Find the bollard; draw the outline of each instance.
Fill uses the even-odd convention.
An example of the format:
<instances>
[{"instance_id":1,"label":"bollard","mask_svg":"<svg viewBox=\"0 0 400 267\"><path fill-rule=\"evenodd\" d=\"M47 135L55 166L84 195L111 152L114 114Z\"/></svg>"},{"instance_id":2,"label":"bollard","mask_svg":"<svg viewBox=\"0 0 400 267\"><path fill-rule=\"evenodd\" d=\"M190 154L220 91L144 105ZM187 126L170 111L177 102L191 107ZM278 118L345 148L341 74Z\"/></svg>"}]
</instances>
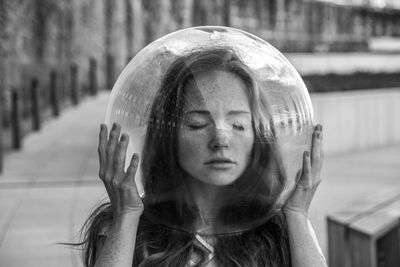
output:
<instances>
[{"instance_id":1,"label":"bollard","mask_svg":"<svg viewBox=\"0 0 400 267\"><path fill-rule=\"evenodd\" d=\"M78 76L78 67L76 64L72 64L70 67L70 91L71 103L74 105L78 105L79 103L79 95Z\"/></svg>"},{"instance_id":2,"label":"bollard","mask_svg":"<svg viewBox=\"0 0 400 267\"><path fill-rule=\"evenodd\" d=\"M57 75L56 71L51 71L50 76L50 100L52 108L52 112L53 116L58 117L60 113L59 100L58 90L57 85Z\"/></svg>"},{"instance_id":3,"label":"bollard","mask_svg":"<svg viewBox=\"0 0 400 267\"><path fill-rule=\"evenodd\" d=\"M21 136L22 138L21 129L21 117L19 105L19 96L17 90L14 89L12 92L12 97L11 101L12 109L11 119L12 127L12 147L15 149L19 149L22 147L21 143Z\"/></svg>"},{"instance_id":4,"label":"bollard","mask_svg":"<svg viewBox=\"0 0 400 267\"><path fill-rule=\"evenodd\" d=\"M3 169L4 152L3 135L3 110L5 105L4 104L3 92L0 92L0 174L2 173ZM2 89L1 87L0 91Z\"/></svg>"},{"instance_id":5,"label":"bollard","mask_svg":"<svg viewBox=\"0 0 400 267\"><path fill-rule=\"evenodd\" d=\"M3 124L1 115L0 118L1 118L0 125L1 123L0 128L0 176L3 170L4 153L3 136Z\"/></svg>"},{"instance_id":6,"label":"bollard","mask_svg":"<svg viewBox=\"0 0 400 267\"><path fill-rule=\"evenodd\" d=\"M114 57L110 54L108 53L106 57L106 85L108 90L111 90L113 86L115 73L115 66Z\"/></svg>"},{"instance_id":7,"label":"bollard","mask_svg":"<svg viewBox=\"0 0 400 267\"><path fill-rule=\"evenodd\" d=\"M97 62L94 58L90 58L89 63L89 91L92 96L97 95L98 90L97 75Z\"/></svg>"},{"instance_id":8,"label":"bollard","mask_svg":"<svg viewBox=\"0 0 400 267\"><path fill-rule=\"evenodd\" d=\"M31 104L32 124L32 128L37 131L40 130L41 119L40 116L40 111L39 94L38 81L35 77L31 82Z\"/></svg>"},{"instance_id":9,"label":"bollard","mask_svg":"<svg viewBox=\"0 0 400 267\"><path fill-rule=\"evenodd\" d=\"M231 25L231 0L224 0L224 9L223 18L224 26L230 27Z\"/></svg>"}]
</instances>

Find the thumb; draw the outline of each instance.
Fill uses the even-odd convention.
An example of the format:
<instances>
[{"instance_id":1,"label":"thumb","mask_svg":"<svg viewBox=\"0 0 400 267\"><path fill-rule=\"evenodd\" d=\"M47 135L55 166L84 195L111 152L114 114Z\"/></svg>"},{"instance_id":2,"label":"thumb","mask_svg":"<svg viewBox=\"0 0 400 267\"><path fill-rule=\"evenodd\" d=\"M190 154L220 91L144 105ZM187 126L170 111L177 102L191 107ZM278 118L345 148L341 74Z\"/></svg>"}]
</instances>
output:
<instances>
[{"instance_id":1,"label":"thumb","mask_svg":"<svg viewBox=\"0 0 400 267\"><path fill-rule=\"evenodd\" d=\"M130 163L127 169L123 182L124 183L130 186L135 188L137 194L139 195L135 180L135 177L137 170L139 162L139 157L137 153L134 153L131 158Z\"/></svg>"},{"instance_id":2,"label":"thumb","mask_svg":"<svg viewBox=\"0 0 400 267\"><path fill-rule=\"evenodd\" d=\"M137 153L134 153L132 156L131 160L126 173L125 179L129 178L133 178L134 179L138 165L139 159L139 157Z\"/></svg>"},{"instance_id":3,"label":"thumb","mask_svg":"<svg viewBox=\"0 0 400 267\"><path fill-rule=\"evenodd\" d=\"M296 184L296 187L301 186L308 188L311 187L311 166L310 153L307 151L306 150L303 154L303 164L300 177L299 178Z\"/></svg>"}]
</instances>

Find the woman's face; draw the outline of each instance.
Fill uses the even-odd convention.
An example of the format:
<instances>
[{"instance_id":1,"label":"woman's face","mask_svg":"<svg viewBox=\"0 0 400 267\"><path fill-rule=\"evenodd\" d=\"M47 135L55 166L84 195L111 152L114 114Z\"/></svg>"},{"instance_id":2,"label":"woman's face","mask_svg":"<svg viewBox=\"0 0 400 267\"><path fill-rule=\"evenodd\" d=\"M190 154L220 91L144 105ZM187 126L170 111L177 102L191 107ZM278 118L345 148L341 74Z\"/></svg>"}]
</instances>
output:
<instances>
[{"instance_id":1,"label":"woman's face","mask_svg":"<svg viewBox=\"0 0 400 267\"><path fill-rule=\"evenodd\" d=\"M252 117L249 99L244 82L239 77L232 73L219 70L215 70L198 75L185 86L185 103L181 125L178 132L178 161L180 165L191 177L208 184L221 186L231 184L242 175L250 160L254 139L254 133L252 125Z\"/></svg>"}]
</instances>

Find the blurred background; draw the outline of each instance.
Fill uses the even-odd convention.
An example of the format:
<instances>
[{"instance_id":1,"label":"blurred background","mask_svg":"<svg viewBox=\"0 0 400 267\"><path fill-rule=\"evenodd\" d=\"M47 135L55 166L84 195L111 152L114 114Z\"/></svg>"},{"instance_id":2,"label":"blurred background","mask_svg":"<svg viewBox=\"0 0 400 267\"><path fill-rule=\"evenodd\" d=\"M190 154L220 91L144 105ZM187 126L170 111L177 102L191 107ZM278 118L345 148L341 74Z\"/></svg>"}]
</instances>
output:
<instances>
[{"instance_id":1,"label":"blurred background","mask_svg":"<svg viewBox=\"0 0 400 267\"><path fill-rule=\"evenodd\" d=\"M310 219L315 229L322 248L331 266L400 266L400 0L109 0L0 0L0 266L81 266L80 251L55 243L77 241L80 228L93 206L107 196L98 177L97 140L99 124L103 121L110 90L123 67L146 45L159 37L179 29L201 25L224 25L248 31L269 42L285 54L302 76L310 92L316 118L324 127L326 157L323 172L323 182L317 192L310 211Z\"/></svg>"}]
</instances>

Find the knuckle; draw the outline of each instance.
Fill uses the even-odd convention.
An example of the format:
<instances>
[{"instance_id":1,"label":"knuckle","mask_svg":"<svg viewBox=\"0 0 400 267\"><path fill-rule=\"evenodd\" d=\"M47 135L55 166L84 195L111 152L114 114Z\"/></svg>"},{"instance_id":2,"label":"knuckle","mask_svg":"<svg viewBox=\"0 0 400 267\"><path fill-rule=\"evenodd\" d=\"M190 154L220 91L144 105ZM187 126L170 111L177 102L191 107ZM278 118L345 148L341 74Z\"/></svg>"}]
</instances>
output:
<instances>
[{"instance_id":1,"label":"knuckle","mask_svg":"<svg viewBox=\"0 0 400 267\"><path fill-rule=\"evenodd\" d=\"M100 143L98 146L98 152L101 153L105 150L105 147L103 143Z\"/></svg>"},{"instance_id":2,"label":"knuckle","mask_svg":"<svg viewBox=\"0 0 400 267\"><path fill-rule=\"evenodd\" d=\"M110 134L111 137L114 138L117 136L117 131L115 130L113 130Z\"/></svg>"},{"instance_id":3,"label":"knuckle","mask_svg":"<svg viewBox=\"0 0 400 267\"><path fill-rule=\"evenodd\" d=\"M111 182L112 186L115 188L120 188L121 184L120 186L120 183L118 179L113 179Z\"/></svg>"},{"instance_id":4,"label":"knuckle","mask_svg":"<svg viewBox=\"0 0 400 267\"><path fill-rule=\"evenodd\" d=\"M106 151L107 155L109 155L113 154L114 150L115 150L113 145L112 144L108 144L110 145L107 145Z\"/></svg>"},{"instance_id":5,"label":"knuckle","mask_svg":"<svg viewBox=\"0 0 400 267\"><path fill-rule=\"evenodd\" d=\"M138 166L132 165L129 166L127 171L129 175L131 175L135 174L137 167Z\"/></svg>"},{"instance_id":6,"label":"knuckle","mask_svg":"<svg viewBox=\"0 0 400 267\"><path fill-rule=\"evenodd\" d=\"M115 130L111 131L110 135L112 135L110 136L114 138L117 137L119 134L119 127L116 127Z\"/></svg>"},{"instance_id":7,"label":"knuckle","mask_svg":"<svg viewBox=\"0 0 400 267\"><path fill-rule=\"evenodd\" d=\"M106 171L103 176L105 181L106 181L108 182L112 180L113 176L111 172L110 171Z\"/></svg>"}]
</instances>

